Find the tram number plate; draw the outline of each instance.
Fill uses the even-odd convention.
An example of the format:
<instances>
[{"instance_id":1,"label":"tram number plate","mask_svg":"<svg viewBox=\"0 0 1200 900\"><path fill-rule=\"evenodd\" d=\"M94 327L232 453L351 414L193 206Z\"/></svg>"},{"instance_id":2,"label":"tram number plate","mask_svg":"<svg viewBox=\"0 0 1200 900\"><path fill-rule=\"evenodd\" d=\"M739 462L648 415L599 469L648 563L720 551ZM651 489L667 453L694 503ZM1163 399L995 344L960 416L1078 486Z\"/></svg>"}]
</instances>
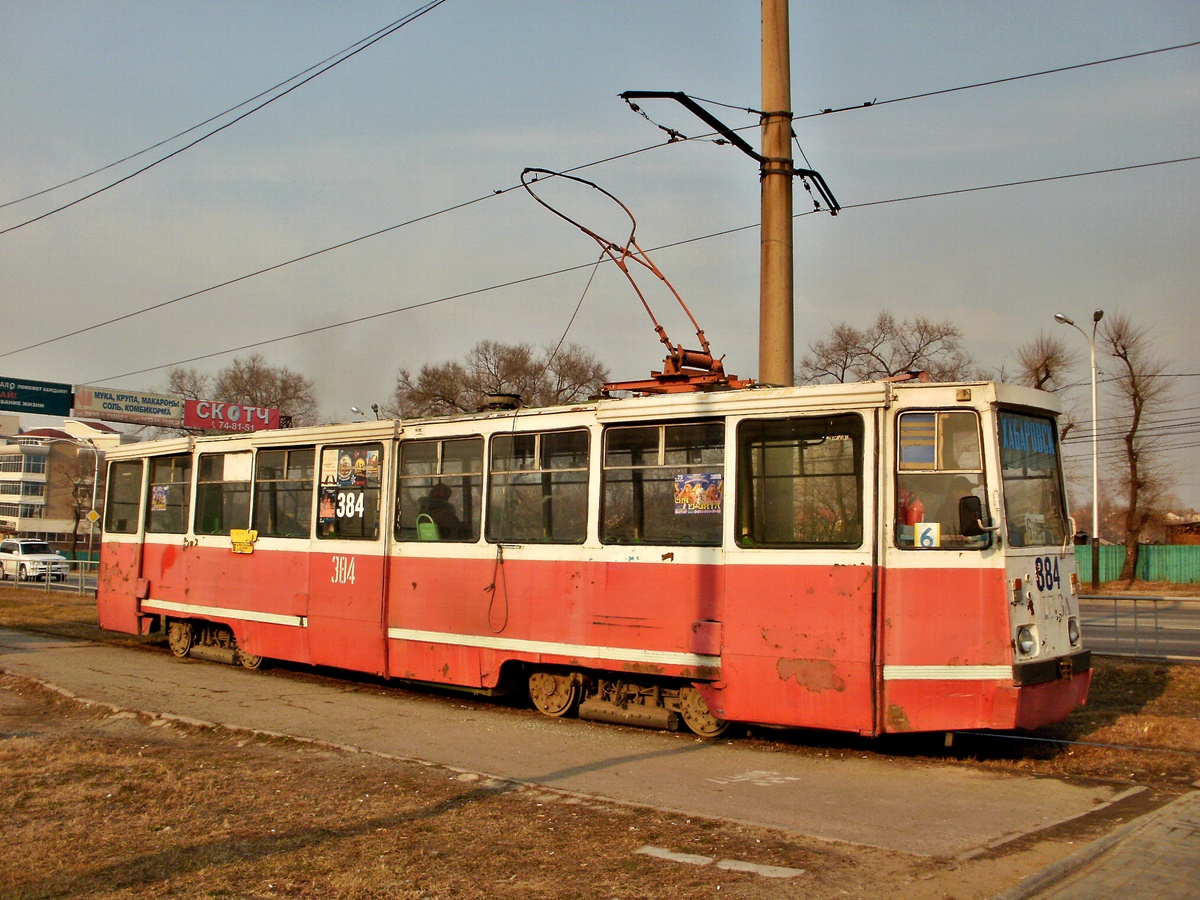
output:
<instances>
[{"instance_id":1,"label":"tram number plate","mask_svg":"<svg viewBox=\"0 0 1200 900\"><path fill-rule=\"evenodd\" d=\"M1062 585L1058 560L1050 557L1040 557L1035 560L1035 583L1039 591L1061 589Z\"/></svg>"},{"instance_id":2,"label":"tram number plate","mask_svg":"<svg viewBox=\"0 0 1200 900\"><path fill-rule=\"evenodd\" d=\"M331 578L331 583L336 584L355 584L355 557L339 556L332 556L334 568Z\"/></svg>"}]
</instances>

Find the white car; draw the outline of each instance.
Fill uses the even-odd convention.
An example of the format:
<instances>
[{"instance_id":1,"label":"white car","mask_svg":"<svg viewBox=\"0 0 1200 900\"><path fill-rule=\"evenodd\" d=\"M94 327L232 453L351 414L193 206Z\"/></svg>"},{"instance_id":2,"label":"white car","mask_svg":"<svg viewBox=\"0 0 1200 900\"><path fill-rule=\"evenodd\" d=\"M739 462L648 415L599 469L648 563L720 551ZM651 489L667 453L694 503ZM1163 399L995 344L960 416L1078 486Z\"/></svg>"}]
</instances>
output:
<instances>
[{"instance_id":1,"label":"white car","mask_svg":"<svg viewBox=\"0 0 1200 900\"><path fill-rule=\"evenodd\" d=\"M22 581L37 579L65 580L71 568L65 557L52 549L45 541L29 539L7 539L0 542L0 574L4 579L14 577Z\"/></svg>"}]
</instances>

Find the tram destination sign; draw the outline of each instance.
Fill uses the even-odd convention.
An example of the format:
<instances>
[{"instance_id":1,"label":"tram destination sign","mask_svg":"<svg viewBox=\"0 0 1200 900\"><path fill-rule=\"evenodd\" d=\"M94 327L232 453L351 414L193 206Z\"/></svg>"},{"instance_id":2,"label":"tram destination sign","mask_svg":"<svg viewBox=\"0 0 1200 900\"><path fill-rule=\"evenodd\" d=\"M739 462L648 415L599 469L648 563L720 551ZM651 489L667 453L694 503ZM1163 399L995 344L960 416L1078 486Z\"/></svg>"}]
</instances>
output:
<instances>
[{"instance_id":1,"label":"tram destination sign","mask_svg":"<svg viewBox=\"0 0 1200 900\"><path fill-rule=\"evenodd\" d=\"M72 405L72 385L66 384L0 377L0 409L22 413L64 417L69 417Z\"/></svg>"},{"instance_id":2,"label":"tram destination sign","mask_svg":"<svg viewBox=\"0 0 1200 900\"><path fill-rule=\"evenodd\" d=\"M76 386L74 408L76 417L152 426L177 427L184 422L184 404L180 398L115 388L92 386Z\"/></svg>"}]
</instances>

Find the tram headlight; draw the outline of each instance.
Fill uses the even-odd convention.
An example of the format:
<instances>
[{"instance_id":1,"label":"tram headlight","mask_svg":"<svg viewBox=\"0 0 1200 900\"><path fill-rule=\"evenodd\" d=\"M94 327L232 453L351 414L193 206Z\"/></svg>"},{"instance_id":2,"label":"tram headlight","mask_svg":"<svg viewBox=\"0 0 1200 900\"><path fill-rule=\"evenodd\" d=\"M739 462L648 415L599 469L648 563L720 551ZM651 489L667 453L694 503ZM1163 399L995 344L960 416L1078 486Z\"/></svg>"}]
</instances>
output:
<instances>
[{"instance_id":1,"label":"tram headlight","mask_svg":"<svg viewBox=\"0 0 1200 900\"><path fill-rule=\"evenodd\" d=\"M1037 648L1037 643L1036 634L1033 626L1025 625L1018 628L1016 643L1018 651L1022 656L1030 656L1034 654Z\"/></svg>"},{"instance_id":2,"label":"tram headlight","mask_svg":"<svg viewBox=\"0 0 1200 900\"><path fill-rule=\"evenodd\" d=\"M1081 636L1078 618L1071 617L1068 621L1068 635L1071 646L1075 646L1079 644Z\"/></svg>"}]
</instances>

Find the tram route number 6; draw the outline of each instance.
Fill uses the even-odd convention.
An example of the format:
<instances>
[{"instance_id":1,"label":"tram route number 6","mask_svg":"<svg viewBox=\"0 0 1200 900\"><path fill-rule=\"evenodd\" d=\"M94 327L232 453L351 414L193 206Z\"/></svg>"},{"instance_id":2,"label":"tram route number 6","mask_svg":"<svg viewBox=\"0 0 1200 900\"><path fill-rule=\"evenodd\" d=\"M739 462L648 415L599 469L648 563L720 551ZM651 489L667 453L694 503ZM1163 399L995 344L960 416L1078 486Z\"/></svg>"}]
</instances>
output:
<instances>
[{"instance_id":1,"label":"tram route number 6","mask_svg":"<svg viewBox=\"0 0 1200 900\"><path fill-rule=\"evenodd\" d=\"M331 583L336 584L355 584L355 557L339 556L332 556L334 570L331 579Z\"/></svg>"},{"instance_id":2,"label":"tram route number 6","mask_svg":"<svg viewBox=\"0 0 1200 900\"><path fill-rule=\"evenodd\" d=\"M1035 583L1039 591L1045 590L1060 589L1062 584L1060 574L1058 560L1050 557L1040 557L1035 560Z\"/></svg>"}]
</instances>

